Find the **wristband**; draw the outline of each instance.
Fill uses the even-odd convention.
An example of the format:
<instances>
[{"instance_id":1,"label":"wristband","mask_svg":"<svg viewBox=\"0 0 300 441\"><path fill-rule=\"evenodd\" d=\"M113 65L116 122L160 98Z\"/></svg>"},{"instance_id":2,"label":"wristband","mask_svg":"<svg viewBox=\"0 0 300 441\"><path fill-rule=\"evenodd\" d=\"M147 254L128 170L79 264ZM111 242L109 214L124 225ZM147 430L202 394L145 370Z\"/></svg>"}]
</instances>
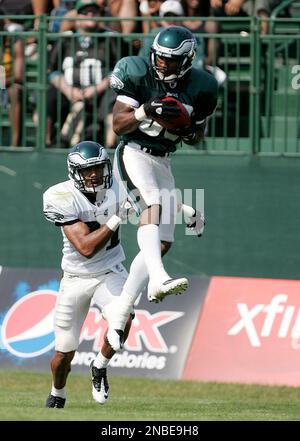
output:
<instances>
[{"instance_id":1,"label":"wristband","mask_svg":"<svg viewBox=\"0 0 300 441\"><path fill-rule=\"evenodd\" d=\"M144 109L144 105L142 105L134 111L134 116L136 120L141 122L148 118L147 117L147 116Z\"/></svg>"},{"instance_id":2,"label":"wristband","mask_svg":"<svg viewBox=\"0 0 300 441\"><path fill-rule=\"evenodd\" d=\"M106 224L109 229L115 232L119 226L121 224L122 220L119 216L115 215L113 215L108 221Z\"/></svg>"}]
</instances>

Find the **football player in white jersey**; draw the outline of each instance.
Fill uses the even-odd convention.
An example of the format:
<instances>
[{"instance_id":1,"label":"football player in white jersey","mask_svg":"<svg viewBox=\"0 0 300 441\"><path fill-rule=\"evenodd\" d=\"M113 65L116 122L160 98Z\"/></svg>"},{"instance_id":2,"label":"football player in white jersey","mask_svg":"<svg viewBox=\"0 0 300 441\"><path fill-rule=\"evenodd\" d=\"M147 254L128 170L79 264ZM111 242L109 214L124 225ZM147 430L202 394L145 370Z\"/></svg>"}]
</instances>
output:
<instances>
[{"instance_id":1,"label":"football player in white jersey","mask_svg":"<svg viewBox=\"0 0 300 441\"><path fill-rule=\"evenodd\" d=\"M105 148L96 142L84 141L71 148L67 158L69 180L50 187L43 196L45 218L61 228L63 237L63 251L62 264L63 276L55 308L54 326L55 330L55 353L51 361L52 379L52 388L46 402L46 407L63 408L66 400L65 391L66 380L71 368L71 362L78 347L81 329L92 301L95 302L105 317L103 310L115 297L120 295L128 274L122 264L125 257L119 238L119 226L128 215L128 205L122 199L113 181L111 163ZM108 399L109 388L106 369L109 362L115 352L109 344L105 334L103 346L91 365L92 387L93 398L99 403L104 404ZM132 307L127 319L123 339L127 338L134 312Z\"/></svg>"}]
</instances>

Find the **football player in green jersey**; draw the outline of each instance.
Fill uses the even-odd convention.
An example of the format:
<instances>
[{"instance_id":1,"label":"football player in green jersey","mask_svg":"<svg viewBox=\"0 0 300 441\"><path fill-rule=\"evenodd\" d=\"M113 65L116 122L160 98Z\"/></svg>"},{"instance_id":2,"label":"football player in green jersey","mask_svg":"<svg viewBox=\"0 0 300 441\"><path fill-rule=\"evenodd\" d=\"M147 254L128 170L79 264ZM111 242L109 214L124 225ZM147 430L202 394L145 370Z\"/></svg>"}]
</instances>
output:
<instances>
[{"instance_id":1,"label":"football player in green jersey","mask_svg":"<svg viewBox=\"0 0 300 441\"><path fill-rule=\"evenodd\" d=\"M174 231L177 206L175 195L175 185L170 163L170 155L181 141L192 145L196 144L203 138L206 118L211 115L216 107L218 88L215 78L207 72L193 68L192 63L196 53L196 39L190 31L180 26L171 26L162 30L155 38L151 48L149 60L138 56L131 56L123 58L117 63L111 76L111 86L118 96L113 109L113 129L122 139L115 153L114 170L117 179L126 182L128 197L140 216L140 225L138 229L137 238L140 251L131 264L130 273L121 295L116 304L107 309L106 316L109 326L107 338L114 350L120 350L122 346L122 335L129 310L139 294L149 275L148 292L148 300L156 302L162 301L166 295L182 293L188 286L188 280L184 278L175 279L170 277L163 266L162 257L169 249L174 239ZM168 130L154 120L157 115L170 122L173 118L178 116L178 108L173 101L163 101L161 96L173 96L183 103L190 114L191 122L189 128ZM197 231L203 223L202 217L189 207L185 214L190 217L190 225L194 225Z\"/></svg>"}]
</instances>

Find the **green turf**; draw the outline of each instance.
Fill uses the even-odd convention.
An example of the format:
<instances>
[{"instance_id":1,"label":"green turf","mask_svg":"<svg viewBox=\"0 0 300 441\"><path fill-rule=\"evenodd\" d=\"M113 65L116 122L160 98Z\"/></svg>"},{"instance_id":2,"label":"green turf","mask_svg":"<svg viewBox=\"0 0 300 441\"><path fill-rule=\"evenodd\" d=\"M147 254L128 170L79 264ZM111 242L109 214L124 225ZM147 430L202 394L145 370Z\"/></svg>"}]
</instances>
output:
<instances>
[{"instance_id":1,"label":"green turf","mask_svg":"<svg viewBox=\"0 0 300 441\"><path fill-rule=\"evenodd\" d=\"M89 375L71 374L69 378L67 389L68 395L66 409L44 409L44 402L49 390L51 380L50 373L15 372L0 370L0 420L60 421L110 420L119 421L255 421L300 421L300 407L299 392L297 388L190 382L178 381L163 381L140 378L110 377L110 388L111 394L109 403L103 406L99 405L92 400Z\"/></svg>"}]
</instances>

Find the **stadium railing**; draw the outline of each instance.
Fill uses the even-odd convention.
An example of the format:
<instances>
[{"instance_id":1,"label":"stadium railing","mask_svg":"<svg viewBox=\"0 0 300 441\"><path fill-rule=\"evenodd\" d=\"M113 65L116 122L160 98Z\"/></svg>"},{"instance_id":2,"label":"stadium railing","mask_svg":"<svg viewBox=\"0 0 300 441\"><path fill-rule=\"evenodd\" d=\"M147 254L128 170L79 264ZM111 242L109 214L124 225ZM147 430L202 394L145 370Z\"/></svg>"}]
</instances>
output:
<instances>
[{"instance_id":1,"label":"stadium railing","mask_svg":"<svg viewBox=\"0 0 300 441\"><path fill-rule=\"evenodd\" d=\"M244 18L216 19L220 24L220 32L215 34L195 34L206 46L209 39L218 40L220 44L219 58L214 60L212 71L217 65L225 73L226 79L220 87L219 101L215 114L209 119L205 144L200 144L196 149L183 145L178 151L220 154L265 154L300 155L299 131L299 91L298 86L300 51L299 17L286 19L274 15L269 18L269 33L261 36L260 29L261 21L258 17ZM51 47L58 41L62 42L67 38L73 38L69 34L49 32L51 20L63 20L63 17L41 16L37 32L14 32L0 31L0 60L3 60L5 41L9 40L12 46L17 37L26 45L29 37L35 41L37 51L33 54L25 56L22 93L22 128L21 147L11 147L12 128L9 116L10 107L0 106L0 149L22 151L45 150L47 92L49 85L47 72ZM118 57L124 56L124 42L126 47L126 54L136 54L135 43L138 39L142 42L149 36L139 33L129 35L117 34L103 34L106 39L115 39L118 47ZM58 118L55 128L58 135L51 151L63 150L60 134L63 122ZM90 136L99 140L96 123L93 118L94 128ZM280 24L285 25L291 32L282 34ZM120 19L109 17L100 20L109 22ZM61 103L58 99L58 115ZM95 33L93 38L97 39L99 35ZM109 50L105 55L109 59ZM109 106L106 100L105 109ZM140 21L141 17L134 20Z\"/></svg>"}]
</instances>

